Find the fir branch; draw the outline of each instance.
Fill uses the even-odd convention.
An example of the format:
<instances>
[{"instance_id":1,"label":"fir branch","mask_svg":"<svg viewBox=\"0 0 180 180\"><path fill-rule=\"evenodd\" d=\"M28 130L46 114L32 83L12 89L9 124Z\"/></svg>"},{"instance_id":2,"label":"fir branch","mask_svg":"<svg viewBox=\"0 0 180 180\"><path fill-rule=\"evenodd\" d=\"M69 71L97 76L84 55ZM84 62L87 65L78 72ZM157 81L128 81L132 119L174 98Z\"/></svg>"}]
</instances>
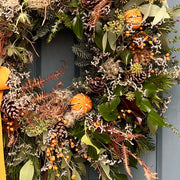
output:
<instances>
[{"instance_id":1,"label":"fir branch","mask_svg":"<svg viewBox=\"0 0 180 180\"><path fill-rule=\"evenodd\" d=\"M175 127L171 124L167 122L165 122L167 128L171 128L171 129L174 133L180 137L180 134L176 128L173 128Z\"/></svg>"}]
</instances>

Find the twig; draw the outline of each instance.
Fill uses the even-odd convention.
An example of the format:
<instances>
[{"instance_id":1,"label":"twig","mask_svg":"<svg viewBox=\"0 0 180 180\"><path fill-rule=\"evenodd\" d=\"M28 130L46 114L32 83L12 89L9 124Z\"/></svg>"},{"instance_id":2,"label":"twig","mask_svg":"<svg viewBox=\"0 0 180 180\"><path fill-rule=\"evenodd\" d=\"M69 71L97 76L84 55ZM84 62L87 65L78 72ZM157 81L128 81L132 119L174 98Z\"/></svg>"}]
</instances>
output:
<instances>
[{"instance_id":1,"label":"twig","mask_svg":"<svg viewBox=\"0 0 180 180\"><path fill-rule=\"evenodd\" d=\"M24 37L31 45L35 53L38 57L40 57L35 48L33 44L35 42L30 41L27 37L23 35L23 39Z\"/></svg>"}]
</instances>

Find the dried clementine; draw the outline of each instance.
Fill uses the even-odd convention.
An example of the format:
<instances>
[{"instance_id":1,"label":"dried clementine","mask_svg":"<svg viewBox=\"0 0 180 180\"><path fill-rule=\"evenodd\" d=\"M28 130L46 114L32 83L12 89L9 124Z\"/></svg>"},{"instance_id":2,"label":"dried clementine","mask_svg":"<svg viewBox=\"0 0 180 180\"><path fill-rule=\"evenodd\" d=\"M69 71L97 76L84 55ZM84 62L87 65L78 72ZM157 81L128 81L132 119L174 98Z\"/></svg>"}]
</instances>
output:
<instances>
[{"instance_id":1,"label":"dried clementine","mask_svg":"<svg viewBox=\"0 0 180 180\"><path fill-rule=\"evenodd\" d=\"M132 25L132 29L134 30L139 28L141 24L142 20L142 16L141 12L137 9L131 9L126 11L125 12L125 19L127 23Z\"/></svg>"},{"instance_id":2,"label":"dried clementine","mask_svg":"<svg viewBox=\"0 0 180 180\"><path fill-rule=\"evenodd\" d=\"M90 98L86 95L82 93L80 93L76 95L72 98L71 103L71 109L73 110L82 112L83 114L89 112L92 108L92 102Z\"/></svg>"}]
</instances>

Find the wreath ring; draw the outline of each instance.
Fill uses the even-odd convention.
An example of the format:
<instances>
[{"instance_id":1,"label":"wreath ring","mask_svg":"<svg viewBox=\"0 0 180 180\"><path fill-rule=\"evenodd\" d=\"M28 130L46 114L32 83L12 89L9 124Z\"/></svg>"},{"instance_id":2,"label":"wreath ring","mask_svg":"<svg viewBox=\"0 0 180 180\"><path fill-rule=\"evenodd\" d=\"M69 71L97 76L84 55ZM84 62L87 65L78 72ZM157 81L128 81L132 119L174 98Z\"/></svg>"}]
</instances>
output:
<instances>
[{"instance_id":1,"label":"wreath ring","mask_svg":"<svg viewBox=\"0 0 180 180\"><path fill-rule=\"evenodd\" d=\"M174 32L173 25L179 20L174 20L179 14L180 5L170 9L165 0L150 1L138 0L91 0L26 0L22 1L2 0L0 6L0 59L1 64L0 71L0 95L5 89L1 104L1 115L4 138L5 148L5 162L4 159L2 141L0 141L1 147L0 161L5 163L7 171L6 175L4 165L0 168L3 180L12 178L23 180L29 180L42 178L49 179L80 179L85 173L85 167L84 162L89 162L99 173L99 178L106 179L127 179L126 175L118 171L119 166L122 162L128 176L133 177L129 166L136 166L137 162L142 166L147 180L157 179L157 174L150 171L150 169L139 156L145 151L152 151L154 147L150 134L156 134L158 126L172 128L175 133L179 135L176 129L164 119L163 115L171 98L162 96L173 85L173 81L179 81L180 68L171 53L177 49L168 47L167 33ZM46 36L49 43L55 36L56 32L63 28L71 29L77 38L77 42L72 48L76 58L75 64L80 68L80 77L74 80L71 86L63 90L61 81L50 93L43 92L42 88L44 83L57 78L63 74L66 68L66 64L58 71L43 79L39 77L31 80L26 64L33 61L33 57L28 45L32 48L35 54L39 56L33 42ZM176 42L176 37L171 41Z\"/></svg>"}]
</instances>

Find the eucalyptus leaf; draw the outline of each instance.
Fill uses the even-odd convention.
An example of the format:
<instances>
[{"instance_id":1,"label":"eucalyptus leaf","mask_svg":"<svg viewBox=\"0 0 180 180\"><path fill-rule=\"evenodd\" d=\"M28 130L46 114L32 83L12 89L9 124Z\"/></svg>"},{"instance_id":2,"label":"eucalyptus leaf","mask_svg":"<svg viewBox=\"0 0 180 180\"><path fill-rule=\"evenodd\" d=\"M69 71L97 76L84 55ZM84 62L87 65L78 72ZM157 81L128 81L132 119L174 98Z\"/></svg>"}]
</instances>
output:
<instances>
[{"instance_id":1,"label":"eucalyptus leaf","mask_svg":"<svg viewBox=\"0 0 180 180\"><path fill-rule=\"evenodd\" d=\"M112 179L110 175L110 169L109 165L107 165L103 162L105 161L100 161L100 163L101 167L108 178L109 180L113 180Z\"/></svg>"},{"instance_id":2,"label":"eucalyptus leaf","mask_svg":"<svg viewBox=\"0 0 180 180\"><path fill-rule=\"evenodd\" d=\"M83 33L83 26L84 26L82 21L80 17L81 16L77 16L73 19L72 28L72 29L76 36L80 39L82 39Z\"/></svg>"},{"instance_id":3,"label":"eucalyptus leaf","mask_svg":"<svg viewBox=\"0 0 180 180\"><path fill-rule=\"evenodd\" d=\"M113 51L115 51L116 47L117 36L116 33L114 33L110 31L108 33L108 41L110 46Z\"/></svg>"},{"instance_id":4,"label":"eucalyptus leaf","mask_svg":"<svg viewBox=\"0 0 180 180\"><path fill-rule=\"evenodd\" d=\"M27 161L21 169L20 172L19 180L32 180L34 175L34 166L32 161L30 160L28 161Z\"/></svg>"},{"instance_id":5,"label":"eucalyptus leaf","mask_svg":"<svg viewBox=\"0 0 180 180\"><path fill-rule=\"evenodd\" d=\"M146 11L143 12L144 16L142 22L144 22L150 15L152 7L152 3L146 5L147 7L146 6Z\"/></svg>"},{"instance_id":6,"label":"eucalyptus leaf","mask_svg":"<svg viewBox=\"0 0 180 180\"><path fill-rule=\"evenodd\" d=\"M87 145L94 147L96 150L98 155L100 153L100 149L95 146L91 141L91 140L87 134L86 134L81 138L81 142L85 143Z\"/></svg>"},{"instance_id":7,"label":"eucalyptus leaf","mask_svg":"<svg viewBox=\"0 0 180 180\"><path fill-rule=\"evenodd\" d=\"M0 67L2 64L3 60L0 56Z\"/></svg>"},{"instance_id":8,"label":"eucalyptus leaf","mask_svg":"<svg viewBox=\"0 0 180 180\"><path fill-rule=\"evenodd\" d=\"M170 17L165 6L162 6L155 16L154 21L153 19L152 26L153 26L160 22L162 20L167 18L171 18Z\"/></svg>"},{"instance_id":9,"label":"eucalyptus leaf","mask_svg":"<svg viewBox=\"0 0 180 180\"><path fill-rule=\"evenodd\" d=\"M107 44L108 37L107 34L108 36L107 32L108 31L106 31L103 36L102 40L102 44L103 52L105 52Z\"/></svg>"},{"instance_id":10,"label":"eucalyptus leaf","mask_svg":"<svg viewBox=\"0 0 180 180\"><path fill-rule=\"evenodd\" d=\"M141 6L140 9L140 10L144 16L143 20L144 20L148 17L155 17L158 12L159 12L161 8L159 6L152 4L145 4Z\"/></svg>"}]
</instances>

